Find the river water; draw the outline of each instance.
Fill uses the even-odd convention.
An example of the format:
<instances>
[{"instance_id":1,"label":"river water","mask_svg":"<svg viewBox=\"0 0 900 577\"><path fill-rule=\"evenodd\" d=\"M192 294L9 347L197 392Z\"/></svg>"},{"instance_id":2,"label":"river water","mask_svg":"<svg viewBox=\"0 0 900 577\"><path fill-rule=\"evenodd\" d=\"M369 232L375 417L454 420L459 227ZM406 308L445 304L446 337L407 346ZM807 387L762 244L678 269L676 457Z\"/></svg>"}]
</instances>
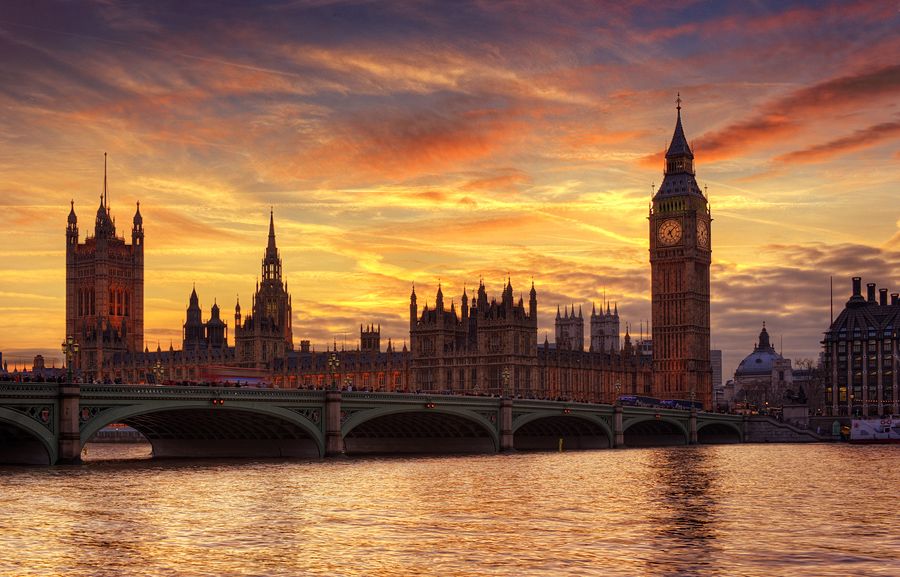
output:
<instances>
[{"instance_id":1,"label":"river water","mask_svg":"<svg viewBox=\"0 0 900 577\"><path fill-rule=\"evenodd\" d=\"M900 575L900 447L824 445L739 445L447 457L389 458L351 458L317 461L201 461L103 460L148 457L148 446L89 445L90 462L80 466L37 468L0 468L0 575L211 575L445 576L494 575L734 575L751 576Z\"/></svg>"}]
</instances>

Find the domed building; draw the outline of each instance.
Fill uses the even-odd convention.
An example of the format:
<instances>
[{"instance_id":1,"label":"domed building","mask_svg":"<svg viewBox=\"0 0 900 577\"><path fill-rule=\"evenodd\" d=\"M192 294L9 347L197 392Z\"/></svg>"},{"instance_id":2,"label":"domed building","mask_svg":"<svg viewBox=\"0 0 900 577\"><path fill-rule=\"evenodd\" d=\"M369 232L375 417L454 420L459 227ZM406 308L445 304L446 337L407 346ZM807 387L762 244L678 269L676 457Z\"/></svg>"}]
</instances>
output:
<instances>
[{"instance_id":1,"label":"domed building","mask_svg":"<svg viewBox=\"0 0 900 577\"><path fill-rule=\"evenodd\" d=\"M735 372L734 377L733 391L726 391L726 398L730 397L729 403L732 407L736 403L746 403L747 406L761 410L771 407L781 406L785 391L791 388L793 382L791 364L791 360L783 357L771 344L769 336L764 323L757 343L752 352L742 360Z\"/></svg>"}]
</instances>

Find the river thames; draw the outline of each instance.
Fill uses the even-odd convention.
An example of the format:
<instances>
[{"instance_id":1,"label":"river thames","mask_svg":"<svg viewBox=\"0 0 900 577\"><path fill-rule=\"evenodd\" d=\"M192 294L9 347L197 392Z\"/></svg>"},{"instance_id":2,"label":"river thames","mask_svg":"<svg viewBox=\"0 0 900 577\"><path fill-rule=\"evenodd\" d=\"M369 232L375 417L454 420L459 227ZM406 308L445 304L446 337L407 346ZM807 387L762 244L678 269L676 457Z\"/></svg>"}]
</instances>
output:
<instances>
[{"instance_id":1,"label":"river thames","mask_svg":"<svg viewBox=\"0 0 900 577\"><path fill-rule=\"evenodd\" d=\"M80 466L0 468L0 575L46 575L346 575L351 576L554 575L740 575L749 576L900 575L900 446L784 445L713 446L476 456L400 458L351 458L317 461L187 461L117 460L149 456L149 446L89 445L88 462Z\"/></svg>"}]
</instances>

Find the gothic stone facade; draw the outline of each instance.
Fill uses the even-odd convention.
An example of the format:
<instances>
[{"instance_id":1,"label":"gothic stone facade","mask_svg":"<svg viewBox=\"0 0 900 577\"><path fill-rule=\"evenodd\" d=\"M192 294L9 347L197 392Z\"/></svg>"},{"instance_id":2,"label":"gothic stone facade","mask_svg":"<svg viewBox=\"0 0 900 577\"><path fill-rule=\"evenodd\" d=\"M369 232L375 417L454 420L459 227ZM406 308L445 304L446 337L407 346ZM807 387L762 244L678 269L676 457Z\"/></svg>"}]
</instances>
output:
<instances>
[{"instance_id":1,"label":"gothic stone facade","mask_svg":"<svg viewBox=\"0 0 900 577\"><path fill-rule=\"evenodd\" d=\"M236 361L241 367L267 368L277 358L284 358L293 348L291 299L287 285L282 279L282 263L276 244L274 228L274 215L270 213L268 244L262 262L262 282L257 284L252 303L252 313L241 320L240 303L235 304L235 332Z\"/></svg>"},{"instance_id":2,"label":"gothic stone facade","mask_svg":"<svg viewBox=\"0 0 900 577\"><path fill-rule=\"evenodd\" d=\"M710 407L712 394L710 354L710 308L711 216L706 198L696 182L693 163L694 157L682 128L679 100L676 128L666 155L664 179L653 199L649 217L649 228L652 302L652 328L654 375L654 397L670 399L695 399Z\"/></svg>"},{"instance_id":3,"label":"gothic stone facade","mask_svg":"<svg viewBox=\"0 0 900 577\"><path fill-rule=\"evenodd\" d=\"M143 233L139 211L135 216L132 247L116 237L104 196L98 211L96 235L79 250L74 212L70 215L67 258L68 270L67 329L85 344L84 366L94 367L94 378L105 376L95 368L108 366L104 351L115 350L107 376L143 382L152 366L163 363L171 380L200 380L210 367L229 365L262 371L276 384L287 387L351 387L384 390L424 390L562 398L610 402L619 394L653 395L662 398L695 398L710 406L709 312L710 214L705 196L701 193L694 177L693 156L682 129L679 105L675 132L667 154L664 182L654 197L650 214L650 244L654 352L652 360L633 348L626 330L624 347L619 346L619 311L591 312L590 348L584 350L584 316L573 309L557 321L557 346L537 343L537 297L533 282L527 307L521 295L517 302L509 279L498 300L489 298L482 282L472 303L464 290L458 311L454 302L447 307L439 287L433 307L426 304L420 314L414 289L409 304L410 349L380 351L380 331L363 330L357 351L310 351L308 345L293 350L291 297L282 276L282 263L275 243L274 220L270 213L269 240L262 263L262 278L253 297L251 314L242 318L239 302L235 307L234 347L227 346L227 329L214 305L210 321L204 323L195 292L191 294L181 351L141 352L143 299Z\"/></svg>"},{"instance_id":4,"label":"gothic stone facade","mask_svg":"<svg viewBox=\"0 0 900 577\"><path fill-rule=\"evenodd\" d=\"M142 217L138 206L133 219L132 244L126 244L125 239L117 235L115 224L109 209L106 174L104 165L104 188L96 215L93 235L87 235L83 243L79 242L79 231L73 200L68 218L66 234L66 335L74 337L81 348L73 361L75 368L88 378L103 378L103 367L109 358L118 353L141 351L143 344L143 289L144 239Z\"/></svg>"}]
</instances>

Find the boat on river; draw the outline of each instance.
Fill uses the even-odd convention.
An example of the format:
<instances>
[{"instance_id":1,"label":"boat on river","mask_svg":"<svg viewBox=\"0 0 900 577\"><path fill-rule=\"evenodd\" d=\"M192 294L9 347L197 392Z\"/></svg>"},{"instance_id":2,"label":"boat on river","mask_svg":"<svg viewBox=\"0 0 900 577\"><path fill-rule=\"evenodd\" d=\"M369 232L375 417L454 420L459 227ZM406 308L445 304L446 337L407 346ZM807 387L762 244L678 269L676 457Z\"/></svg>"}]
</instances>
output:
<instances>
[{"instance_id":1,"label":"boat on river","mask_svg":"<svg viewBox=\"0 0 900 577\"><path fill-rule=\"evenodd\" d=\"M858 419L853 419L851 424L850 435L850 443L895 443L900 444L900 416L886 416L880 418Z\"/></svg>"}]
</instances>

